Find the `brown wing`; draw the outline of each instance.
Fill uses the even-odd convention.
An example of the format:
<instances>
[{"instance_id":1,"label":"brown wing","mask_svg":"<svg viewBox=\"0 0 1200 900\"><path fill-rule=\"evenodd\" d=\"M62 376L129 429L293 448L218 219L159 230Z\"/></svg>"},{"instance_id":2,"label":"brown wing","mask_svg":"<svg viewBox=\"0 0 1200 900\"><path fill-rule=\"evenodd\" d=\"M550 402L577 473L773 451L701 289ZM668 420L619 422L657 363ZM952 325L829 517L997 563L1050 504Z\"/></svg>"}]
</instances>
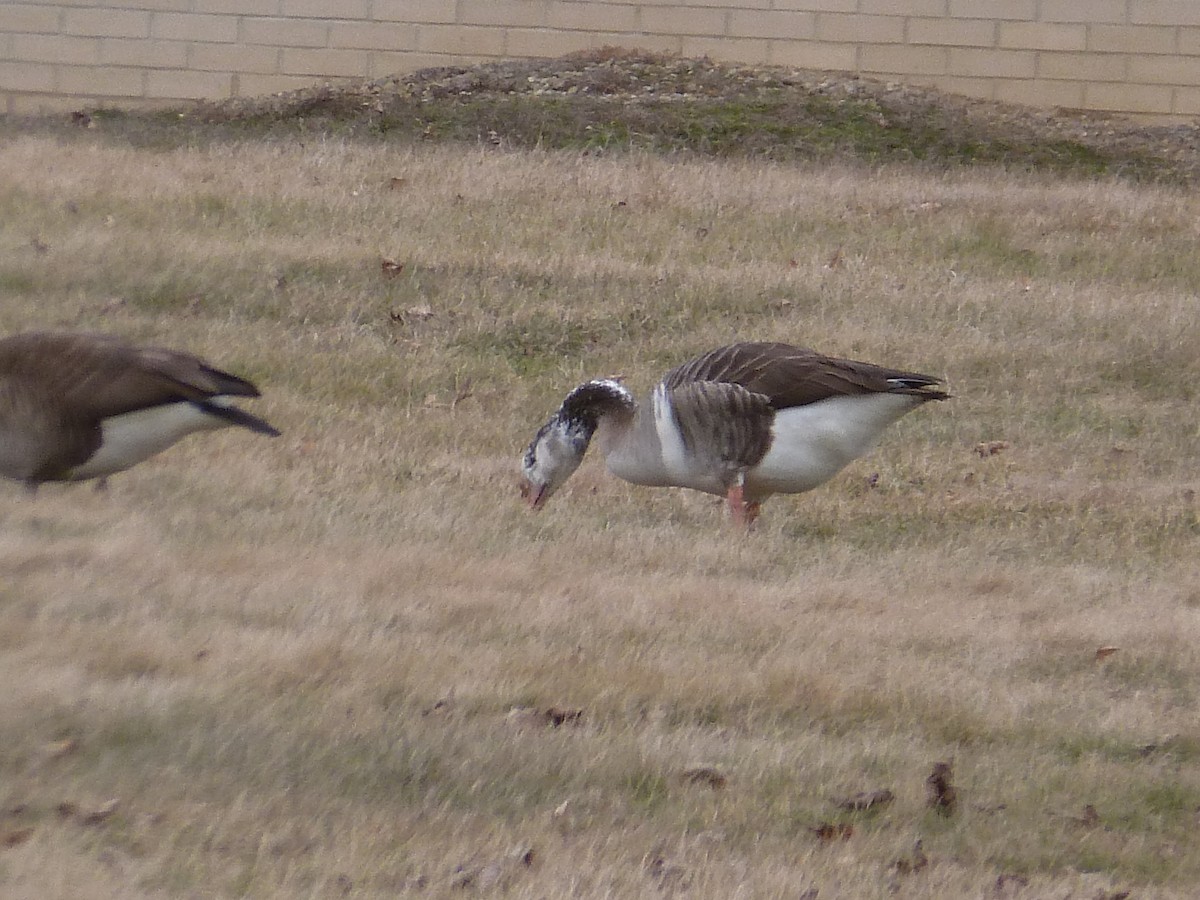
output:
<instances>
[{"instance_id":1,"label":"brown wing","mask_svg":"<svg viewBox=\"0 0 1200 900\"><path fill-rule=\"evenodd\" d=\"M670 371L664 379L666 386L674 390L689 383L706 381L737 384L752 392L766 396L775 410L806 405L833 397L885 392L907 394L931 400L947 398L947 393L931 388L941 380L917 373L890 369L868 363L826 356L809 349L782 343L764 342L743 342L718 348Z\"/></svg>"},{"instance_id":2,"label":"brown wing","mask_svg":"<svg viewBox=\"0 0 1200 900\"><path fill-rule=\"evenodd\" d=\"M259 392L252 383L212 367L190 354L159 348L140 348L120 338L95 334L29 333L0 340L0 372L36 384L72 415L98 422L102 418L182 400L201 401L219 395L258 396Z\"/></svg>"},{"instance_id":3,"label":"brown wing","mask_svg":"<svg viewBox=\"0 0 1200 900\"><path fill-rule=\"evenodd\" d=\"M703 460L705 464L723 470L730 483L734 474L739 470L754 466L765 456L771 445L775 412L767 397L730 382L695 381L680 385L671 391L671 403L680 434L690 453Z\"/></svg>"}]
</instances>

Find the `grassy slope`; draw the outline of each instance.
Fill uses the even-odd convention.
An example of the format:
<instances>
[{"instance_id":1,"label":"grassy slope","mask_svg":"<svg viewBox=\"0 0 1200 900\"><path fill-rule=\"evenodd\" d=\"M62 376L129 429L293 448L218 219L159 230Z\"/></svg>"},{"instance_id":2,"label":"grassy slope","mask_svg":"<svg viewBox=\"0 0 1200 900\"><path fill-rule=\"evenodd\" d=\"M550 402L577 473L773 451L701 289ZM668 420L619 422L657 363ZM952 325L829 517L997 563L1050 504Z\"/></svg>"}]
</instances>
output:
<instances>
[{"instance_id":1,"label":"grassy slope","mask_svg":"<svg viewBox=\"0 0 1200 900\"><path fill-rule=\"evenodd\" d=\"M1198 378L1196 200L1174 189L974 171L943 172L413 145L283 136L138 149L103 127L64 139L12 134L0 146L0 328L89 327L190 347L264 384L260 409L286 432L277 442L234 433L197 438L115 481L107 497L77 488L44 491L33 503L9 488L0 507L0 785L0 837L32 827L28 841L0 852L0 886L16 896L382 896L505 888L512 896L635 896L686 889L696 896L959 897L989 894L1002 876L1041 895L1135 887L1139 897L1187 897L1200 873L1189 848L1200 791L1195 772L1196 609L1195 388ZM708 498L617 484L593 460L541 517L526 515L513 492L514 457L563 392L588 375L621 373L640 388L671 363L734 336L790 339L837 353L947 374L957 399L904 419L873 455L809 496L771 500L757 535L735 537ZM961 804L952 818L926 809L924 780L934 761L953 757ZM522 729L506 717L513 705L582 707L581 725ZM846 814L832 800L877 787L898 795L882 813ZM122 806L96 827L54 811L65 800L91 811L112 797ZM716 766L729 780L719 791L682 777L694 765ZM826 846L809 830L827 821L852 824L853 837ZM919 837L932 865L912 874L894 867ZM972 450L987 439L1010 444L993 457ZM381 256L405 263L396 278L380 272Z\"/></svg>"}]
</instances>

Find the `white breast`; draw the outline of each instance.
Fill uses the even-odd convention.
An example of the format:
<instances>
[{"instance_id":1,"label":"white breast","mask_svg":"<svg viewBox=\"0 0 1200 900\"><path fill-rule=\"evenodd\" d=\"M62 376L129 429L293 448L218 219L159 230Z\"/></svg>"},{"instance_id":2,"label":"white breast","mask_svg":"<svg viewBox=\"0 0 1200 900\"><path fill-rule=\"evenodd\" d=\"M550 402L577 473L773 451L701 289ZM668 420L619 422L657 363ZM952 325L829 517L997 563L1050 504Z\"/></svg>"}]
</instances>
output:
<instances>
[{"instance_id":1,"label":"white breast","mask_svg":"<svg viewBox=\"0 0 1200 900\"><path fill-rule=\"evenodd\" d=\"M69 478L76 480L107 476L126 469L166 449L190 433L221 428L230 425L227 421L211 415L195 404L187 402L177 402L108 418L102 422L102 444L89 460L70 471ZM218 398L211 401L218 404L222 399Z\"/></svg>"}]
</instances>

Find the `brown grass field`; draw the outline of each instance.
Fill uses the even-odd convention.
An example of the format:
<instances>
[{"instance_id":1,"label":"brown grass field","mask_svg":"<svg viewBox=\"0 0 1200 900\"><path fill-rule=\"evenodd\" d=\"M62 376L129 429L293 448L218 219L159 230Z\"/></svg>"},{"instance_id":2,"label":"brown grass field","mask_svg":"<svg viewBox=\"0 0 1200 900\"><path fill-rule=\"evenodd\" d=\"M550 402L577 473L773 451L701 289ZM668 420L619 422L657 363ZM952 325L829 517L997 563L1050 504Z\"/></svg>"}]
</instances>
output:
<instances>
[{"instance_id":1,"label":"brown grass field","mask_svg":"<svg viewBox=\"0 0 1200 900\"><path fill-rule=\"evenodd\" d=\"M0 893L12 898L296 898L412 896L802 898L1189 898L1200 881L1194 833L1200 817L1200 606L1197 387L1200 382L1200 198L1182 189L967 169L950 172L284 138L140 150L99 132L7 135L0 144L0 334L37 328L96 329L193 350L263 386L253 408L285 431L275 442L243 432L194 437L94 492L85 486L0 487ZM809 495L771 499L755 534L737 534L711 497L624 485L591 459L540 516L522 507L514 484L519 453L565 392L589 376L621 374L640 391L675 362L731 339L774 339L947 377L955 398L904 418L874 453ZM953 810L931 809L926 781L937 761L952 761ZM895 800L864 812L839 808L839 799L886 788ZM581 710L555 727L540 713Z\"/></svg>"}]
</instances>

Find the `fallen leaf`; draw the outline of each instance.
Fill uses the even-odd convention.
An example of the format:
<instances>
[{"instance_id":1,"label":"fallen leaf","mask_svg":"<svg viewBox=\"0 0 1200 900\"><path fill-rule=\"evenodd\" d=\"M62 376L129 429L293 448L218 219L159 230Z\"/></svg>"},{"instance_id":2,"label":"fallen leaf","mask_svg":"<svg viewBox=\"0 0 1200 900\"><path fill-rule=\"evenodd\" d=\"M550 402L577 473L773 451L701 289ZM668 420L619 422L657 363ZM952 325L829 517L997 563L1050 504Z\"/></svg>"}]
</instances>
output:
<instances>
[{"instance_id":1,"label":"fallen leaf","mask_svg":"<svg viewBox=\"0 0 1200 900\"><path fill-rule=\"evenodd\" d=\"M422 711L422 715L426 716L437 713L445 713L449 711L451 707L452 701L452 697L440 698L431 706Z\"/></svg>"},{"instance_id":2,"label":"fallen leaf","mask_svg":"<svg viewBox=\"0 0 1200 900\"><path fill-rule=\"evenodd\" d=\"M835 840L847 840L853 835L854 831L853 826L845 823L822 823L809 829L821 842L831 842Z\"/></svg>"},{"instance_id":3,"label":"fallen leaf","mask_svg":"<svg viewBox=\"0 0 1200 900\"><path fill-rule=\"evenodd\" d=\"M1095 652L1095 658L1097 661L1101 661L1116 653L1121 648L1114 646L1105 646L1098 648Z\"/></svg>"},{"instance_id":4,"label":"fallen leaf","mask_svg":"<svg viewBox=\"0 0 1200 900\"><path fill-rule=\"evenodd\" d=\"M456 387L455 394L450 405L452 409L456 408L459 404L472 396L472 380L469 377Z\"/></svg>"},{"instance_id":5,"label":"fallen leaf","mask_svg":"<svg viewBox=\"0 0 1200 900\"><path fill-rule=\"evenodd\" d=\"M384 276L388 278L395 278L404 270L405 264L388 258L381 258L381 270Z\"/></svg>"},{"instance_id":6,"label":"fallen leaf","mask_svg":"<svg viewBox=\"0 0 1200 900\"><path fill-rule=\"evenodd\" d=\"M715 767L702 765L688 768L681 773L683 779L689 783L705 785L715 790L723 789L728 784L728 777Z\"/></svg>"},{"instance_id":7,"label":"fallen leaf","mask_svg":"<svg viewBox=\"0 0 1200 900\"><path fill-rule=\"evenodd\" d=\"M583 710L578 708L563 708L551 706L543 710L533 707L514 707L506 714L505 723L517 727L559 727L565 724L577 724L582 720Z\"/></svg>"},{"instance_id":8,"label":"fallen leaf","mask_svg":"<svg viewBox=\"0 0 1200 900\"><path fill-rule=\"evenodd\" d=\"M868 792L862 792L835 802L840 808L852 811L864 811L878 806L882 806L892 803L895 798L893 792L887 789Z\"/></svg>"},{"instance_id":9,"label":"fallen leaf","mask_svg":"<svg viewBox=\"0 0 1200 900\"><path fill-rule=\"evenodd\" d=\"M667 862L664 856L659 853L652 853L645 862L645 868L650 876L659 880L661 886L666 886L684 881L687 871L681 866Z\"/></svg>"},{"instance_id":10,"label":"fallen leaf","mask_svg":"<svg viewBox=\"0 0 1200 900\"><path fill-rule=\"evenodd\" d=\"M892 867L897 874L904 875L920 871L928 866L929 860L923 849L922 842L919 838L915 843L912 854L908 857L900 857L892 863Z\"/></svg>"},{"instance_id":11,"label":"fallen leaf","mask_svg":"<svg viewBox=\"0 0 1200 900\"><path fill-rule=\"evenodd\" d=\"M544 715L547 721L554 727L558 727L566 723L577 724L581 721L583 713L582 708L562 708L553 706L548 708L544 711Z\"/></svg>"},{"instance_id":12,"label":"fallen leaf","mask_svg":"<svg viewBox=\"0 0 1200 900\"><path fill-rule=\"evenodd\" d=\"M28 841L34 833L34 828L31 826L4 832L0 837L0 847L9 848L18 846Z\"/></svg>"},{"instance_id":13,"label":"fallen leaf","mask_svg":"<svg viewBox=\"0 0 1200 900\"><path fill-rule=\"evenodd\" d=\"M995 884L995 890L998 892L1004 891L1010 885L1018 889L1029 885L1029 880L1024 875L1003 873L997 877Z\"/></svg>"},{"instance_id":14,"label":"fallen leaf","mask_svg":"<svg viewBox=\"0 0 1200 900\"><path fill-rule=\"evenodd\" d=\"M73 737L48 743L43 748L43 757L47 760L52 760L61 758L69 755L75 752L79 749L80 744L78 740Z\"/></svg>"},{"instance_id":15,"label":"fallen leaf","mask_svg":"<svg viewBox=\"0 0 1200 900\"><path fill-rule=\"evenodd\" d=\"M1071 819L1076 824L1088 828L1093 828L1099 826L1101 822L1100 816L1093 804L1087 804L1084 808L1081 816Z\"/></svg>"},{"instance_id":16,"label":"fallen leaf","mask_svg":"<svg viewBox=\"0 0 1200 900\"><path fill-rule=\"evenodd\" d=\"M950 762L942 761L934 764L933 771L925 781L929 792L928 805L934 808L943 815L949 816L954 813L957 803L957 791L951 782L952 766Z\"/></svg>"},{"instance_id":17,"label":"fallen leaf","mask_svg":"<svg viewBox=\"0 0 1200 900\"><path fill-rule=\"evenodd\" d=\"M1000 440L995 440L977 443L974 449L975 453L982 458L993 456L1004 450L1008 449L1010 445L1008 441Z\"/></svg>"},{"instance_id":18,"label":"fallen leaf","mask_svg":"<svg viewBox=\"0 0 1200 900\"><path fill-rule=\"evenodd\" d=\"M79 816L79 823L86 826L93 826L101 824L112 816L118 809L120 805L120 801L116 799L111 799L92 811L83 814Z\"/></svg>"},{"instance_id":19,"label":"fallen leaf","mask_svg":"<svg viewBox=\"0 0 1200 900\"><path fill-rule=\"evenodd\" d=\"M1179 735L1173 734L1166 734L1155 741L1144 744L1136 748L1139 755L1144 757L1159 751L1168 749L1177 739Z\"/></svg>"}]
</instances>

